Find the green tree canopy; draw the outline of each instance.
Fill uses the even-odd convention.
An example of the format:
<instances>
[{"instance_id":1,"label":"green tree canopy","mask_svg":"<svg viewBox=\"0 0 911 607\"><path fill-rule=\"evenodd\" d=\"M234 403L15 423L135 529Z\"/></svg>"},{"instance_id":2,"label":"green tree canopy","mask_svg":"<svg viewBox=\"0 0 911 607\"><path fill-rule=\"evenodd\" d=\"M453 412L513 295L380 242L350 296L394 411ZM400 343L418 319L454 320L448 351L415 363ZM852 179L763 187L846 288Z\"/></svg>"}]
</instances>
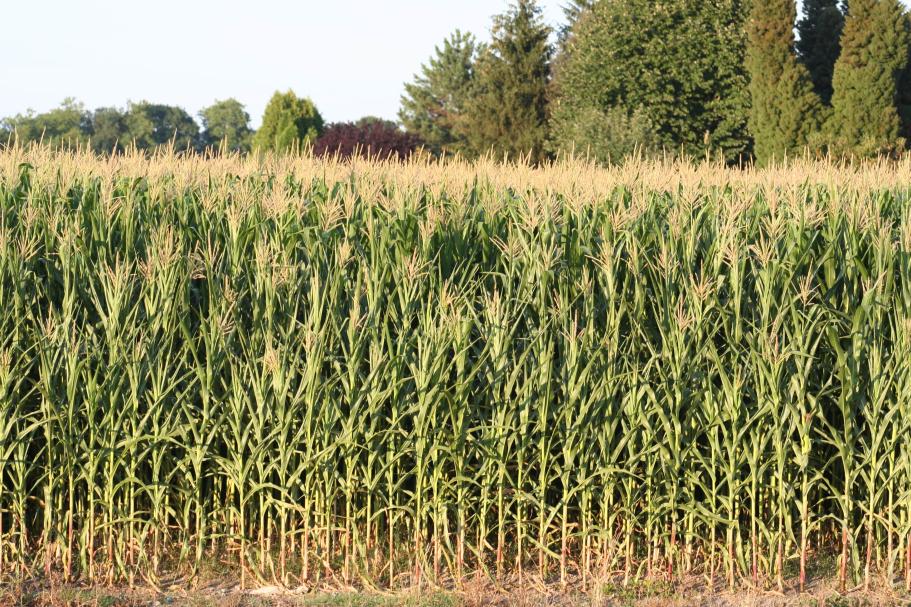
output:
<instances>
[{"instance_id":1,"label":"green tree canopy","mask_svg":"<svg viewBox=\"0 0 911 607\"><path fill-rule=\"evenodd\" d=\"M100 153L117 152L134 142L139 149L147 150L173 142L177 150L195 149L198 141L198 126L185 111L177 107L146 102L131 103L126 112L114 107L99 108L92 112L87 111L82 104L68 97L59 108L40 114L29 113L4 120L5 129L16 134L21 142L40 141L56 146L90 145L94 151Z\"/></svg>"},{"instance_id":2,"label":"green tree canopy","mask_svg":"<svg viewBox=\"0 0 911 607\"><path fill-rule=\"evenodd\" d=\"M653 126L659 145L699 156L710 150L732 160L750 150L750 140L747 125L749 103L748 78L744 63L746 48L745 26L747 0L668 0L657 4L651 0L601 0L583 12L571 31L555 73L553 142L557 150L613 147L609 142L572 139L579 116L594 116L592 110L610 116L644 117Z\"/></svg>"},{"instance_id":3,"label":"green tree canopy","mask_svg":"<svg viewBox=\"0 0 911 607\"><path fill-rule=\"evenodd\" d=\"M125 114L121 109L114 107L97 108L91 115L91 142L93 150L99 153L109 153L121 151L129 141L125 121Z\"/></svg>"},{"instance_id":4,"label":"green tree canopy","mask_svg":"<svg viewBox=\"0 0 911 607\"><path fill-rule=\"evenodd\" d=\"M568 0L562 7L565 19L563 26L559 29L559 36L562 44L568 38L572 31L572 29L585 12L591 10L597 2L597 0Z\"/></svg>"},{"instance_id":5,"label":"green tree canopy","mask_svg":"<svg viewBox=\"0 0 911 607\"><path fill-rule=\"evenodd\" d=\"M803 150L818 133L823 112L822 102L815 92L806 67L798 62L794 49L794 35L793 30L796 13L795 0L765 0L761 2L754 2L748 29L749 43L747 62L751 77L750 83L751 101L750 127L755 140L755 155L760 164L775 159L780 159Z\"/></svg>"},{"instance_id":6,"label":"green tree canopy","mask_svg":"<svg viewBox=\"0 0 911 607\"><path fill-rule=\"evenodd\" d=\"M123 120L126 131L126 143L134 143L140 150L150 150L160 146L173 144L176 150L181 151L196 149L199 138L199 126L185 110L179 107L142 101L130 104Z\"/></svg>"},{"instance_id":7,"label":"green tree canopy","mask_svg":"<svg viewBox=\"0 0 911 607\"><path fill-rule=\"evenodd\" d=\"M236 151L245 152L250 150L253 132L249 125L250 117L241 103L235 99L231 98L224 100L218 101L200 111L199 115L203 128L201 139L203 147L219 148L224 142L228 151Z\"/></svg>"},{"instance_id":8,"label":"green tree canopy","mask_svg":"<svg viewBox=\"0 0 911 607\"><path fill-rule=\"evenodd\" d=\"M507 155L512 158L528 155L535 163L545 158L548 124L548 90L550 78L550 62L553 51L549 41L551 30L542 20L540 8L535 0L517 0L506 13L495 17L492 33L492 42L478 57L476 71L476 86L472 95L467 101L463 119L458 122L457 131L463 134L471 150L479 155L491 151L498 155Z\"/></svg>"},{"instance_id":9,"label":"green tree canopy","mask_svg":"<svg viewBox=\"0 0 911 607\"><path fill-rule=\"evenodd\" d=\"M905 145L901 138L901 121L897 106L898 96L898 80L908 63L909 45L909 28L907 15L899 0L851 0L841 39L841 53L835 65L833 79L832 116L829 126L832 148L836 153L855 156L868 156L895 151Z\"/></svg>"},{"instance_id":10,"label":"green tree canopy","mask_svg":"<svg viewBox=\"0 0 911 607\"><path fill-rule=\"evenodd\" d=\"M398 123L394 121L385 119L372 115L368 115L362 117L353 123L356 127L365 127L373 125L379 125L389 129L398 129L400 128Z\"/></svg>"},{"instance_id":11,"label":"green tree canopy","mask_svg":"<svg viewBox=\"0 0 911 607\"><path fill-rule=\"evenodd\" d=\"M31 111L2 120L4 130L15 135L18 140L24 143L40 141L55 147L70 147L86 144L90 133L91 114L87 112L83 104L72 98L66 98L59 107L43 113L35 113Z\"/></svg>"},{"instance_id":12,"label":"green tree canopy","mask_svg":"<svg viewBox=\"0 0 911 607\"><path fill-rule=\"evenodd\" d=\"M416 75L413 82L405 84L405 92L402 97L399 118L407 131L416 135L435 153L447 152L453 153L466 151L466 143L457 131L457 123L463 115L467 99L473 94L474 76L474 64L479 48L473 36L457 30L437 48L427 64L422 65L420 74Z\"/></svg>"},{"instance_id":13,"label":"green tree canopy","mask_svg":"<svg viewBox=\"0 0 911 607\"><path fill-rule=\"evenodd\" d=\"M648 156L661 151L661 143L658 139L654 126L641 110L630 113L620 107L602 109L591 106L586 106L574 112L572 121L566 121L561 124L560 140L567 142L565 148L560 148L556 151L570 153L606 164L618 162L635 153L640 153Z\"/></svg>"},{"instance_id":14,"label":"green tree canopy","mask_svg":"<svg viewBox=\"0 0 911 607\"><path fill-rule=\"evenodd\" d=\"M798 37L796 41L796 48L799 58L808 70L815 90L825 104L830 103L833 91L832 80L835 63L840 53L840 38L844 23L844 15L839 6L839 0L803 0L803 15L797 24Z\"/></svg>"},{"instance_id":15,"label":"green tree canopy","mask_svg":"<svg viewBox=\"0 0 911 607\"><path fill-rule=\"evenodd\" d=\"M253 147L262 150L286 151L295 147L311 143L322 133L324 126L323 119L313 102L308 98L298 98L293 91L289 90L284 93L276 92L266 107L261 126L253 138Z\"/></svg>"}]
</instances>

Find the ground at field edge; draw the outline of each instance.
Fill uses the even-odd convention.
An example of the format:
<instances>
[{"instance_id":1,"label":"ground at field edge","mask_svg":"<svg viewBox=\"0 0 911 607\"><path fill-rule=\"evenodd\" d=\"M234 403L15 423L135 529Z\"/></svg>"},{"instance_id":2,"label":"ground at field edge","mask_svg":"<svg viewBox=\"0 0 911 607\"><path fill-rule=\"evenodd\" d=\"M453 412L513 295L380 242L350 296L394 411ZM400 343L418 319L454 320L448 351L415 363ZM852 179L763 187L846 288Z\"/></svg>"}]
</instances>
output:
<instances>
[{"instance_id":1,"label":"ground at field edge","mask_svg":"<svg viewBox=\"0 0 911 607\"><path fill-rule=\"evenodd\" d=\"M483 607L796 607L883 607L895 605L911 605L911 597L884 589L873 592L853 591L842 596L829 583L816 583L810 592L711 592L697 584L640 584L627 587L608 585L588 593L573 590L561 591L544 587L499 590L484 586L467 587L461 592L437 591L405 591L393 593L363 591L315 590L284 590L273 586L242 591L235 583L212 583L193 591L175 584L156 590L146 588L96 587L65 585L42 587L0 587L0 607Z\"/></svg>"}]
</instances>

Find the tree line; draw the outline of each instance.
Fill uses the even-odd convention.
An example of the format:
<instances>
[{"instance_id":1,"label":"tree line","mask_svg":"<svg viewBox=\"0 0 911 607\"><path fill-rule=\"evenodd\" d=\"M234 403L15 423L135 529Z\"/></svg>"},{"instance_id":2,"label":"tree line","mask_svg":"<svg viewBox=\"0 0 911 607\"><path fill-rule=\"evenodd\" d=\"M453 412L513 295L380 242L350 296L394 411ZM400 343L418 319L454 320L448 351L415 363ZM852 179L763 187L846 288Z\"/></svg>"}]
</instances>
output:
<instances>
[{"instance_id":1,"label":"tree line","mask_svg":"<svg viewBox=\"0 0 911 607\"><path fill-rule=\"evenodd\" d=\"M472 35L456 32L439 47L413 83L407 84L399 120L437 152L527 154L535 161L567 152L586 153L603 162L635 152L719 156L732 163L752 158L762 163L806 152L855 157L902 153L907 147L911 130L911 19L899 0L805 0L799 20L795 0L573 0L565 8L567 21L553 43L535 0L517 0L507 14L495 18L491 43L480 45Z\"/></svg>"},{"instance_id":2,"label":"tree line","mask_svg":"<svg viewBox=\"0 0 911 607\"><path fill-rule=\"evenodd\" d=\"M130 144L144 150L171 143L178 149L281 150L310 145L318 153L368 153L403 157L422 149L437 155L456 154L472 157L489 153L537 162L568 153L586 154L604 163L633 153L720 157L731 163L756 158L760 163L806 152L856 157L903 153L911 139L911 18L899 0L805 0L799 20L794 0L572 0L564 7L566 22L555 32L544 22L538 0L515 0L506 12L493 18L490 42L482 43L471 34L457 31L441 43L402 93L399 123L369 117L353 123L326 124L313 102L292 92L276 92L266 108L260 129L254 131L244 107L234 99L219 101L199 112L199 124L182 108L145 102L88 111L71 98L51 112L5 118L0 128L26 141L41 139L53 144L82 143L100 152L117 151Z\"/></svg>"},{"instance_id":3,"label":"tree line","mask_svg":"<svg viewBox=\"0 0 911 607\"><path fill-rule=\"evenodd\" d=\"M250 125L250 117L241 103L233 98L218 101L198 112L199 123L181 107L143 101L128 104L126 108L104 107L90 111L71 97L65 100L60 107L41 114L27 113L4 119L0 124L0 145L15 139L24 142L40 141L55 147L88 147L98 153L119 153L132 146L139 150L153 150L161 146L171 146L177 151L224 151L246 153L254 149L280 151L310 147L315 153L346 156L353 154L405 157L415 152L422 144L416 135L404 132L396 122L368 116L357 121L326 124L313 101L289 91L275 93L266 107L260 128L254 131Z\"/></svg>"}]
</instances>

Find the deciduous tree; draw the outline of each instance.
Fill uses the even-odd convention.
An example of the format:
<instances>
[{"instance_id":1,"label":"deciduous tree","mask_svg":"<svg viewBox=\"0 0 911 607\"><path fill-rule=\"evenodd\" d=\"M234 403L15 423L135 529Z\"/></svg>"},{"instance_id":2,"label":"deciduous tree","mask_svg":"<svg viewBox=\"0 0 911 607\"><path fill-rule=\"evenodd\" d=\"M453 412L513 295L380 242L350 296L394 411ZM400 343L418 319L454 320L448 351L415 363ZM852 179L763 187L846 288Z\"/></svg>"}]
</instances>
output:
<instances>
[{"instance_id":1,"label":"deciduous tree","mask_svg":"<svg viewBox=\"0 0 911 607\"><path fill-rule=\"evenodd\" d=\"M338 155L344 159L355 155L386 160L390 158L403 159L408 157L421 147L421 141L415 134L404 131L394 122L368 117L353 123L336 123L328 125L314 144L314 155Z\"/></svg>"},{"instance_id":2,"label":"deciduous tree","mask_svg":"<svg viewBox=\"0 0 911 607\"><path fill-rule=\"evenodd\" d=\"M91 142L93 150L98 153L111 153L121 151L129 141L125 121L125 114L121 109L114 107L97 108L91 115Z\"/></svg>"},{"instance_id":3,"label":"deciduous tree","mask_svg":"<svg viewBox=\"0 0 911 607\"><path fill-rule=\"evenodd\" d=\"M253 132L249 125L250 118L243 105L235 99L231 98L221 101L217 101L212 105L200 111L199 116L201 120L203 129L201 138L204 147L218 148L224 144L227 150L244 152L249 151Z\"/></svg>"},{"instance_id":4,"label":"deciduous tree","mask_svg":"<svg viewBox=\"0 0 911 607\"><path fill-rule=\"evenodd\" d=\"M199 127L190 115L180 107L143 101L130 104L124 118L124 125L126 129L126 142L133 143L141 150L150 150L160 146L173 144L176 151L194 150L197 146L199 137Z\"/></svg>"},{"instance_id":5,"label":"deciduous tree","mask_svg":"<svg viewBox=\"0 0 911 607\"><path fill-rule=\"evenodd\" d=\"M87 143L90 130L90 113L86 111L84 105L72 98L66 98L59 107L42 113L26 112L3 120L4 130L11 134L23 143L41 141L53 147L72 147Z\"/></svg>"},{"instance_id":6,"label":"deciduous tree","mask_svg":"<svg viewBox=\"0 0 911 607\"><path fill-rule=\"evenodd\" d=\"M733 161L751 149L747 125L749 101L747 72L744 65L746 42L745 34L746 0L667 0L657 3L650 0L601 0L580 14L556 63L553 114L553 144L556 149L614 147L610 141L597 140L601 135L595 130L588 131L596 139L580 140L573 138L579 131L574 127L582 118L596 113L644 117L652 125L658 145L701 157L708 150Z\"/></svg>"}]
</instances>

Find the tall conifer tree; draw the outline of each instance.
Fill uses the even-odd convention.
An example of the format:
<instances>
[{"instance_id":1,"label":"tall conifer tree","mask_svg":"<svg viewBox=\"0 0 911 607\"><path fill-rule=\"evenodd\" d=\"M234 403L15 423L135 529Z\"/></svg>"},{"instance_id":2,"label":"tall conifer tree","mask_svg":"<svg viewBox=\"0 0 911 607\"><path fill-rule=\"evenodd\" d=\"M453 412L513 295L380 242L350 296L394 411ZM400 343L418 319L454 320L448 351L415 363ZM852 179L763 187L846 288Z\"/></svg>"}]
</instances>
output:
<instances>
[{"instance_id":1,"label":"tall conifer tree","mask_svg":"<svg viewBox=\"0 0 911 607\"><path fill-rule=\"evenodd\" d=\"M530 155L531 161L541 161L545 156L548 119L548 89L550 78L550 62L553 50L549 41L551 30L542 20L540 8L535 0L517 0L507 13L495 17L491 43L481 54L477 62L475 95L467 103L464 119L460 121L459 130L465 137L473 151L480 154L490 151L513 158Z\"/></svg>"},{"instance_id":2,"label":"tall conifer tree","mask_svg":"<svg viewBox=\"0 0 911 607\"><path fill-rule=\"evenodd\" d=\"M750 126L755 142L755 156L760 163L783 158L789 154L799 153L811 140L818 131L823 109L821 100L815 92L806 67L798 62L794 49L794 26L796 11L794 0L765 0L754 2L748 26L748 43L747 64L750 74L751 109Z\"/></svg>"},{"instance_id":3,"label":"tall conifer tree","mask_svg":"<svg viewBox=\"0 0 911 607\"><path fill-rule=\"evenodd\" d=\"M559 37L562 44L568 37L571 32L574 25L586 12L592 10L597 0L570 0L562 7L565 19L564 24L559 31Z\"/></svg>"},{"instance_id":4,"label":"tall conifer tree","mask_svg":"<svg viewBox=\"0 0 911 607\"><path fill-rule=\"evenodd\" d=\"M906 141L906 146L911 144L911 44L909 44L909 59L904 69L899 76L897 82L897 109L899 113L901 125L900 136ZM909 29L911 29L911 13L905 17L909 24Z\"/></svg>"},{"instance_id":5,"label":"tall conifer tree","mask_svg":"<svg viewBox=\"0 0 911 607\"><path fill-rule=\"evenodd\" d=\"M844 15L839 5L839 0L803 0L803 16L797 24L798 37L796 43L796 48L801 62L808 68L815 90L825 104L830 103L833 91L832 82L834 67L840 52L840 38L844 24Z\"/></svg>"},{"instance_id":6,"label":"tall conifer tree","mask_svg":"<svg viewBox=\"0 0 911 607\"><path fill-rule=\"evenodd\" d=\"M462 117L466 103L473 93L475 77L475 62L479 47L473 35L456 31L440 46L436 47L434 56L421 69L412 82L405 85L405 92L401 99L400 119L406 130L418 136L433 152L465 152L465 143L456 131L456 124Z\"/></svg>"},{"instance_id":7,"label":"tall conifer tree","mask_svg":"<svg viewBox=\"0 0 911 607\"><path fill-rule=\"evenodd\" d=\"M902 147L901 135L901 121L898 110L898 80L908 63L909 43L908 19L899 0L851 0L841 40L841 53L834 70L832 106L833 114L830 124L830 136L833 150L841 155L868 156L895 151Z\"/></svg>"}]
</instances>

